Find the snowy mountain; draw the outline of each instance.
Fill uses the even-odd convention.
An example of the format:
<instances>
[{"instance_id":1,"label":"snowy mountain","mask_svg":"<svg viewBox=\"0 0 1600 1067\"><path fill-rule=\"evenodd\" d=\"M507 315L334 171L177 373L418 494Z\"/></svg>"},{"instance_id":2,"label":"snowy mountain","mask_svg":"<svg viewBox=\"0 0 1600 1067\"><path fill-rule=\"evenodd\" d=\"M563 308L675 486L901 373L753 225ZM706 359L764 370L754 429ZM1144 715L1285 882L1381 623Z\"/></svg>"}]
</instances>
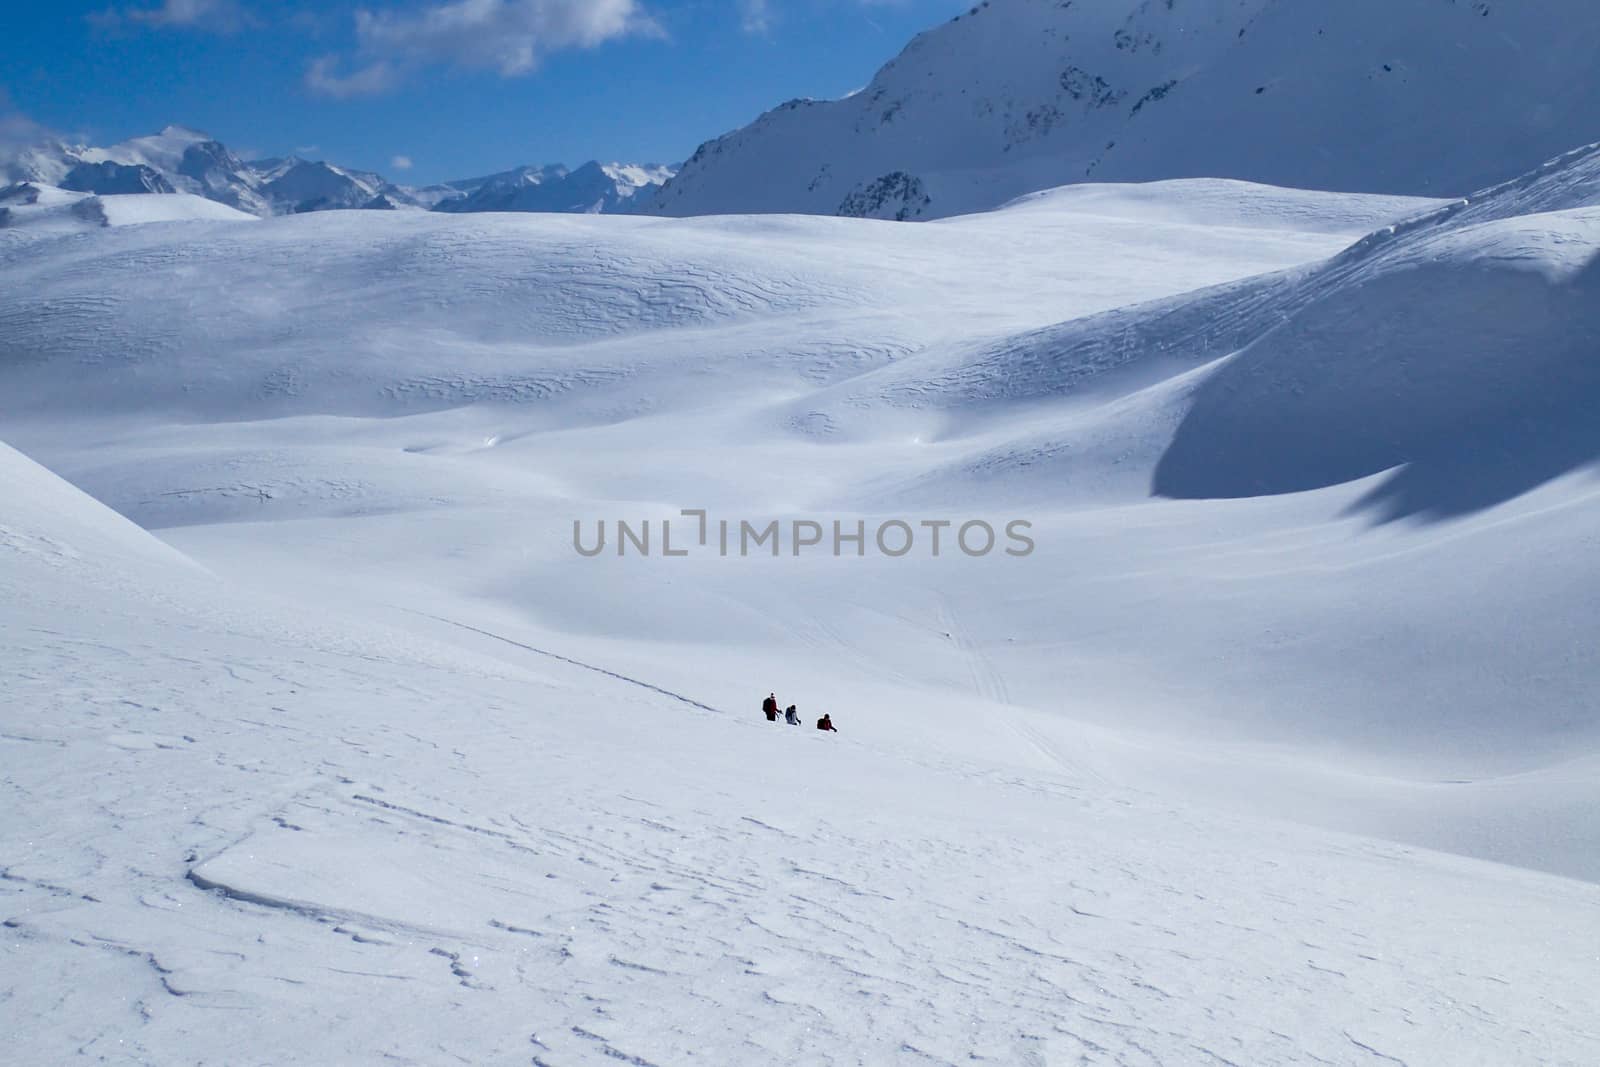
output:
<instances>
[{"instance_id":1,"label":"snowy mountain","mask_svg":"<svg viewBox=\"0 0 1600 1067\"><path fill-rule=\"evenodd\" d=\"M653 202L654 213L800 212L896 219L928 219L989 208L1032 191L1074 182L1226 177L1294 187L1454 197L1511 177L1530 163L1600 137L1600 83L1591 76L1600 7L1580 0L1535 4L1492 3L1487 0L1359 0L1324 5L1275 0L985 0L951 22L918 36L861 91L838 101L789 101L741 129L703 145Z\"/></svg>"},{"instance_id":2,"label":"snowy mountain","mask_svg":"<svg viewBox=\"0 0 1600 1067\"><path fill-rule=\"evenodd\" d=\"M437 202L434 210L458 213L497 211L612 213L639 210L642 203L672 176L674 168L657 164L605 164L593 161L571 171L563 165L529 166L479 179L448 183L466 194Z\"/></svg>"},{"instance_id":3,"label":"snowy mountain","mask_svg":"<svg viewBox=\"0 0 1600 1067\"><path fill-rule=\"evenodd\" d=\"M391 208L401 203L411 204L412 200L407 191L392 185L379 174L344 169L324 162L313 162L292 156L257 161L249 168L258 179L261 192L279 213L299 213L322 210L361 208Z\"/></svg>"},{"instance_id":4,"label":"snowy mountain","mask_svg":"<svg viewBox=\"0 0 1600 1067\"><path fill-rule=\"evenodd\" d=\"M30 148L6 162L1 172L12 182L47 184L73 191L107 195L140 192L193 194L259 216L338 208L378 207L416 204L408 192L378 175L292 157L246 162L203 132L171 125L155 135L133 139L105 148L54 143Z\"/></svg>"},{"instance_id":5,"label":"snowy mountain","mask_svg":"<svg viewBox=\"0 0 1600 1067\"><path fill-rule=\"evenodd\" d=\"M544 165L527 165L485 176L452 180L425 187L418 191L431 197L433 201L429 206L434 207L448 200L462 200L486 185L501 185L513 187L526 184L536 185L545 181L557 181L568 171L565 166L558 164Z\"/></svg>"},{"instance_id":6,"label":"snowy mountain","mask_svg":"<svg viewBox=\"0 0 1600 1067\"><path fill-rule=\"evenodd\" d=\"M24 182L91 194L184 193L202 197L260 216L338 209L436 208L450 212L521 211L609 212L631 210L673 174L672 168L655 165L589 163L570 172L565 166L527 167L479 178L465 179L419 189L392 183L382 175L292 156L245 161L205 133L171 125L158 134L102 148L51 143L29 147L0 162L0 184Z\"/></svg>"}]
</instances>

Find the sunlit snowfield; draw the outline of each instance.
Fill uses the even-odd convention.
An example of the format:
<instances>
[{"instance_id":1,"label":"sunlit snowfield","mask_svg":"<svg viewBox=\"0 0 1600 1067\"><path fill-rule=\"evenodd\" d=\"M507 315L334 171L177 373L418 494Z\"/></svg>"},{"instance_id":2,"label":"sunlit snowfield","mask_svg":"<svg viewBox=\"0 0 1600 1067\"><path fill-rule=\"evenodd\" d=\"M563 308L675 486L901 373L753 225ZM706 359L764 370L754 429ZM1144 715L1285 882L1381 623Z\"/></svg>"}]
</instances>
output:
<instances>
[{"instance_id":1,"label":"sunlit snowfield","mask_svg":"<svg viewBox=\"0 0 1600 1067\"><path fill-rule=\"evenodd\" d=\"M0 450L0 758L9 805L0 827L0 1012L16 1062L811 1063L1596 1063L1600 920L1594 551L1600 544L1600 311L1600 162L1583 152L1468 204L1317 194L1207 181L1059 189L993 212L918 226L813 217L644 218L356 213L152 223L145 198L103 198L108 227L49 197L0 233L0 436L33 459ZM578 555L572 524L673 519L686 507L735 522L1029 521L1030 556L804 552ZM771 689L807 726L769 725L756 709Z\"/></svg>"}]
</instances>

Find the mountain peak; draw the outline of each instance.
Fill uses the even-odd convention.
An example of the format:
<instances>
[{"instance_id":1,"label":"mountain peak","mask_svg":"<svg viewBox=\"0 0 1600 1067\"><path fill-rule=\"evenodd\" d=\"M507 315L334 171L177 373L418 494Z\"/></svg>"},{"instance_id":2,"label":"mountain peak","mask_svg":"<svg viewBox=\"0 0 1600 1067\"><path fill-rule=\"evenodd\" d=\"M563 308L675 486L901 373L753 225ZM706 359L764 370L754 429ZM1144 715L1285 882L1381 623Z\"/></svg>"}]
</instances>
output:
<instances>
[{"instance_id":1,"label":"mountain peak","mask_svg":"<svg viewBox=\"0 0 1600 1067\"><path fill-rule=\"evenodd\" d=\"M206 141L215 140L212 136L204 131L179 124L168 124L160 130L158 136L165 138L178 138L190 140Z\"/></svg>"},{"instance_id":2,"label":"mountain peak","mask_svg":"<svg viewBox=\"0 0 1600 1067\"><path fill-rule=\"evenodd\" d=\"M1064 4L1054 0L990 0L915 38L859 92L830 101L789 101L742 128L705 143L653 201L654 213L795 212L933 218L991 208L1030 192L1071 183L1220 176L1291 187L1439 196L1456 195L1509 178L1522 166L1594 139L1600 84L1588 75L1591 56L1580 48L1540 51L1517 43L1600 36L1600 5L1572 0L1536 5L1495 5L1435 0L1351 0L1331 7L1256 0L1186 4L1141 0Z\"/></svg>"}]
</instances>

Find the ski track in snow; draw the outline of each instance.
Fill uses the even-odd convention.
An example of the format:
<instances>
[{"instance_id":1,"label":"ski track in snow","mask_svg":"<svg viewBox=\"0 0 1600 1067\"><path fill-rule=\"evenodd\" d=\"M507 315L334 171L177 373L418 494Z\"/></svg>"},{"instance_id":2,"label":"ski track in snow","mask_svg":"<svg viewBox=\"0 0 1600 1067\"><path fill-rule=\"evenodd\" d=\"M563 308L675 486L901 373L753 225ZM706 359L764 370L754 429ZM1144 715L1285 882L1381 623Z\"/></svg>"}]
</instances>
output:
<instances>
[{"instance_id":1,"label":"ski track in snow","mask_svg":"<svg viewBox=\"0 0 1600 1067\"><path fill-rule=\"evenodd\" d=\"M618 680L667 697L700 710L719 713L719 709L654 684L547 650L517 641L495 633L454 620L410 609L403 609L418 615L488 637L512 646Z\"/></svg>"},{"instance_id":2,"label":"ski track in snow","mask_svg":"<svg viewBox=\"0 0 1600 1067\"><path fill-rule=\"evenodd\" d=\"M972 676L974 688L980 697L997 704L1010 704L1010 698L1002 675L996 670L990 657L976 643L964 627L957 612L953 609L947 598L941 596L939 603L939 619L947 629L952 642L967 665Z\"/></svg>"}]
</instances>

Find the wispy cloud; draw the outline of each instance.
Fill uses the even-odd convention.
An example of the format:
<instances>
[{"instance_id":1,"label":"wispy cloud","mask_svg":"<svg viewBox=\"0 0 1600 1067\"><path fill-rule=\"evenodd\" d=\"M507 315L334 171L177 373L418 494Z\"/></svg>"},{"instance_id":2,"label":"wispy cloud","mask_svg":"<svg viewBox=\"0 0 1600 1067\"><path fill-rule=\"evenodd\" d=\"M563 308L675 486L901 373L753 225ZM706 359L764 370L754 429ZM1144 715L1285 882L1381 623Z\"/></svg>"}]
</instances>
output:
<instances>
[{"instance_id":1,"label":"wispy cloud","mask_svg":"<svg viewBox=\"0 0 1600 1067\"><path fill-rule=\"evenodd\" d=\"M52 140L60 140L60 135L37 122L16 108L7 90L0 88L0 164L9 163L20 152Z\"/></svg>"},{"instance_id":2,"label":"wispy cloud","mask_svg":"<svg viewBox=\"0 0 1600 1067\"><path fill-rule=\"evenodd\" d=\"M413 166L413 161L408 155L394 155L391 160L391 165L394 169L403 171L410 170Z\"/></svg>"},{"instance_id":3,"label":"wispy cloud","mask_svg":"<svg viewBox=\"0 0 1600 1067\"><path fill-rule=\"evenodd\" d=\"M636 0L454 0L404 11L356 12L357 54L344 60L334 56L317 57L307 69L306 84L312 90L334 96L352 96L386 91L420 68L439 66L493 70L508 78L533 71L544 56L560 50L592 48L616 38L661 32Z\"/></svg>"},{"instance_id":4,"label":"wispy cloud","mask_svg":"<svg viewBox=\"0 0 1600 1067\"><path fill-rule=\"evenodd\" d=\"M333 55L324 55L312 59L307 67L305 81L306 87L319 94L341 99L358 96L378 94L392 89L399 81L393 65L386 61L374 61L344 74L339 72L339 58Z\"/></svg>"},{"instance_id":5,"label":"wispy cloud","mask_svg":"<svg viewBox=\"0 0 1600 1067\"><path fill-rule=\"evenodd\" d=\"M772 12L768 0L739 0L738 6L742 31L754 34L766 34L771 27Z\"/></svg>"},{"instance_id":6,"label":"wispy cloud","mask_svg":"<svg viewBox=\"0 0 1600 1067\"><path fill-rule=\"evenodd\" d=\"M742 32L754 35L767 35L783 20L784 0L735 0L735 6ZM927 0L837 0L841 6L854 7L867 23L881 34L882 28L866 13L874 9L899 8L904 9Z\"/></svg>"},{"instance_id":7,"label":"wispy cloud","mask_svg":"<svg viewBox=\"0 0 1600 1067\"><path fill-rule=\"evenodd\" d=\"M252 21L247 11L234 0L162 0L158 7L139 7L109 8L87 16L92 23L104 27L139 26L205 30L230 34L250 25Z\"/></svg>"}]
</instances>

